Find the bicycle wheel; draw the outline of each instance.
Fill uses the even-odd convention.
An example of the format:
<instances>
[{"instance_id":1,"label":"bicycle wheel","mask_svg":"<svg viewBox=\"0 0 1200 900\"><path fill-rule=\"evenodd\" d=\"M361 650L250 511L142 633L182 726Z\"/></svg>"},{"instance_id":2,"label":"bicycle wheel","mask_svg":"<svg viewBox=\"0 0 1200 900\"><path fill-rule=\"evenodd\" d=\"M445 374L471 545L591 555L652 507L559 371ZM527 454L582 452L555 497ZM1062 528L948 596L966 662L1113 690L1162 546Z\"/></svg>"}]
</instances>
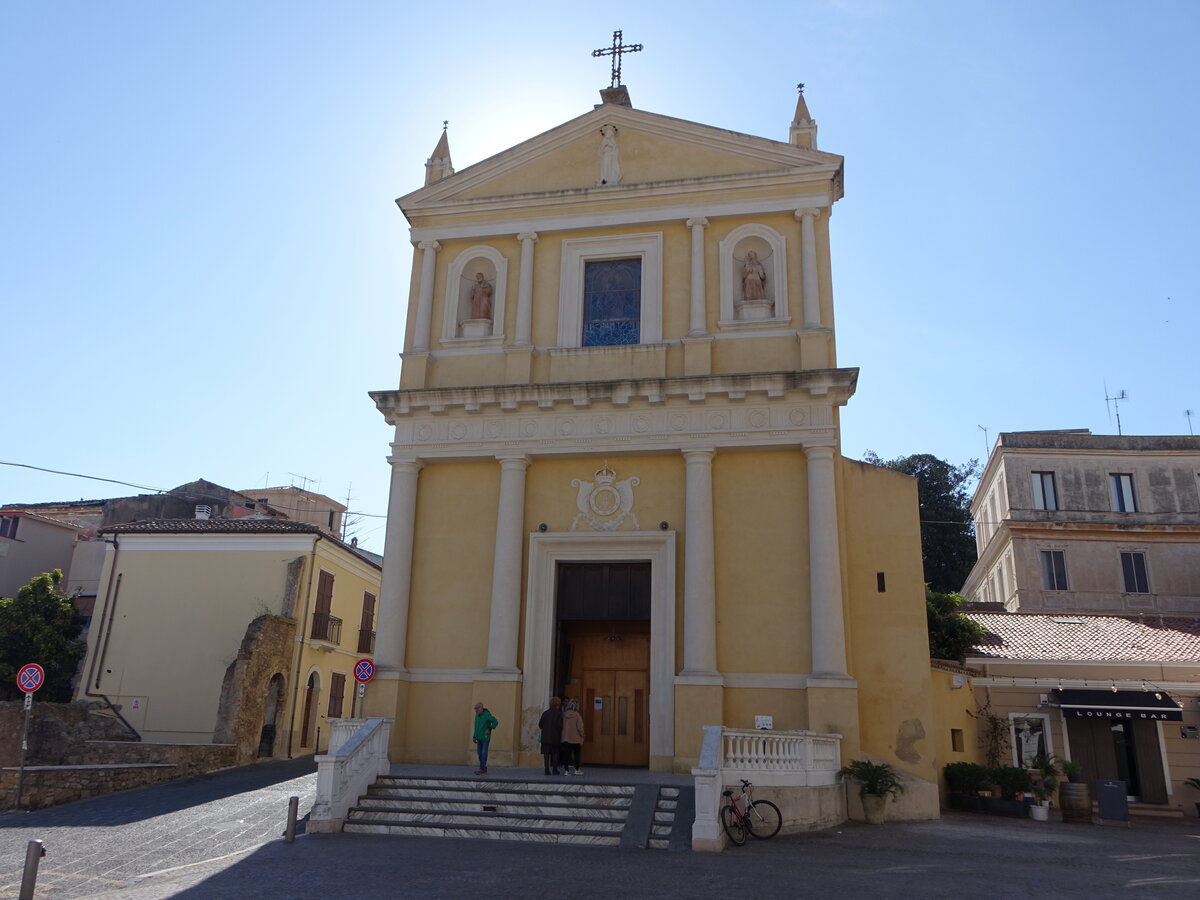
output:
<instances>
[{"instance_id":1,"label":"bicycle wheel","mask_svg":"<svg viewBox=\"0 0 1200 900\"><path fill-rule=\"evenodd\" d=\"M750 807L746 821L747 831L757 839L769 839L779 832L781 825L781 814L779 809L773 802L765 800L756 800Z\"/></svg>"},{"instance_id":2,"label":"bicycle wheel","mask_svg":"<svg viewBox=\"0 0 1200 900\"><path fill-rule=\"evenodd\" d=\"M747 836L744 823L732 806L726 805L721 809L720 816L723 828L734 845L741 846L745 844Z\"/></svg>"}]
</instances>

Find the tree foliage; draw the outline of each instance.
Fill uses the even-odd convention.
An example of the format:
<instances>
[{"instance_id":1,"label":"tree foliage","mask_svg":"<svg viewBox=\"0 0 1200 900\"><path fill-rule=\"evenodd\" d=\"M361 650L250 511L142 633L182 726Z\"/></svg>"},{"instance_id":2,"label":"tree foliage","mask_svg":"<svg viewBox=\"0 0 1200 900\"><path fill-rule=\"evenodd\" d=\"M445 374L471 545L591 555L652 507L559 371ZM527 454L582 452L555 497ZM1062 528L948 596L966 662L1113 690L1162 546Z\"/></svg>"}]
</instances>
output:
<instances>
[{"instance_id":1,"label":"tree foliage","mask_svg":"<svg viewBox=\"0 0 1200 900\"><path fill-rule=\"evenodd\" d=\"M934 592L927 584L926 592L927 618L931 658L951 660L962 662L967 651L984 640L987 632L983 627L965 616L960 609L965 600L960 594Z\"/></svg>"},{"instance_id":2,"label":"tree foliage","mask_svg":"<svg viewBox=\"0 0 1200 900\"><path fill-rule=\"evenodd\" d=\"M937 592L953 592L961 588L977 558L973 526L969 509L970 499L968 486L980 469L978 460L971 460L957 467L929 454L917 454L885 461L869 450L864 457L865 462L890 468L917 478L924 579Z\"/></svg>"},{"instance_id":3,"label":"tree foliage","mask_svg":"<svg viewBox=\"0 0 1200 900\"><path fill-rule=\"evenodd\" d=\"M71 697L73 679L80 659L85 651L85 642L78 640L83 624L69 599L58 590L63 573L58 569L37 576L18 590L16 598L0 598L0 698L19 699L22 695L15 682L17 670L29 663L38 663L45 671L45 682L36 695L40 701L67 702Z\"/></svg>"}]
</instances>

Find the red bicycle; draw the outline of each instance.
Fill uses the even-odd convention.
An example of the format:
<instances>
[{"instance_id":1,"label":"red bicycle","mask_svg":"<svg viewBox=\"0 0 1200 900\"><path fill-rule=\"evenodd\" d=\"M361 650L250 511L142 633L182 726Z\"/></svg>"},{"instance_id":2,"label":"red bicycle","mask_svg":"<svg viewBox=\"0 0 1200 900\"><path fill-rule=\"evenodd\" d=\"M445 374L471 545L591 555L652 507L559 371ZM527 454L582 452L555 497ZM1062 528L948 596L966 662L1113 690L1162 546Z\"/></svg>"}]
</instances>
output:
<instances>
[{"instance_id":1,"label":"red bicycle","mask_svg":"<svg viewBox=\"0 0 1200 900\"><path fill-rule=\"evenodd\" d=\"M734 798L732 790L726 790L722 793L729 800L719 813L724 830L734 844L740 846L745 845L747 834L759 839L769 839L779 832L782 822L781 812L773 802L765 800L752 800L752 783L741 778L741 794Z\"/></svg>"}]
</instances>

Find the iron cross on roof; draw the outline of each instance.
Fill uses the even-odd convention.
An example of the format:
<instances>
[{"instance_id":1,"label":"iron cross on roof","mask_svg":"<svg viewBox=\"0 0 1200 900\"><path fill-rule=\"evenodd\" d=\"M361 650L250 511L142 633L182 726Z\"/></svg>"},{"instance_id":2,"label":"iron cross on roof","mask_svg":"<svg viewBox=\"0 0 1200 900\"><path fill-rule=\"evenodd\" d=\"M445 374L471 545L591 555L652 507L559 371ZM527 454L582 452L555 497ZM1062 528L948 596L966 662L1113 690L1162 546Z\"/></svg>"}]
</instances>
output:
<instances>
[{"instance_id":1,"label":"iron cross on roof","mask_svg":"<svg viewBox=\"0 0 1200 900\"><path fill-rule=\"evenodd\" d=\"M610 88L616 88L621 82L621 56L626 53L637 52L644 49L642 44L623 45L623 30L614 30L613 35L613 42L611 47L592 50L592 57L612 56L612 64L611 69L612 77Z\"/></svg>"}]
</instances>

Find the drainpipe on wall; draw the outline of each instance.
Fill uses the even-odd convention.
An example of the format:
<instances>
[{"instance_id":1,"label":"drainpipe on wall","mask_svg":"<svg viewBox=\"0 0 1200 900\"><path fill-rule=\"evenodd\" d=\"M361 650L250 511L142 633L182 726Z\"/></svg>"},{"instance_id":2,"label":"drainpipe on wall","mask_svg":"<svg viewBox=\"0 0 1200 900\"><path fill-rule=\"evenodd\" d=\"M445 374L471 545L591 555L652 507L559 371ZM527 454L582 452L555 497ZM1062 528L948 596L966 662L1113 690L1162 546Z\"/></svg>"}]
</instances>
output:
<instances>
[{"instance_id":1,"label":"drainpipe on wall","mask_svg":"<svg viewBox=\"0 0 1200 900\"><path fill-rule=\"evenodd\" d=\"M304 633L308 620L313 572L315 568L316 549L319 536L314 536L304 600L304 612L298 623L298 639L296 645L296 664L295 675L291 692L291 708L289 720L287 756L293 758L292 754L297 703L300 692L300 681L304 640Z\"/></svg>"},{"instance_id":2,"label":"drainpipe on wall","mask_svg":"<svg viewBox=\"0 0 1200 900\"><path fill-rule=\"evenodd\" d=\"M103 662L106 655L115 616L115 609L123 573L118 573L114 581L113 574L116 570L119 551L119 541L116 538L104 541L113 545L114 553L109 573L109 582L106 590L104 607L101 612L95 650L92 656L92 668L84 682L84 696L103 699L109 709L124 726L136 742L142 740L140 733L122 716L118 708L107 695L92 691L92 687L99 688L103 672ZM107 628L105 628L106 615L108 620ZM91 683L94 675L94 685Z\"/></svg>"}]
</instances>

